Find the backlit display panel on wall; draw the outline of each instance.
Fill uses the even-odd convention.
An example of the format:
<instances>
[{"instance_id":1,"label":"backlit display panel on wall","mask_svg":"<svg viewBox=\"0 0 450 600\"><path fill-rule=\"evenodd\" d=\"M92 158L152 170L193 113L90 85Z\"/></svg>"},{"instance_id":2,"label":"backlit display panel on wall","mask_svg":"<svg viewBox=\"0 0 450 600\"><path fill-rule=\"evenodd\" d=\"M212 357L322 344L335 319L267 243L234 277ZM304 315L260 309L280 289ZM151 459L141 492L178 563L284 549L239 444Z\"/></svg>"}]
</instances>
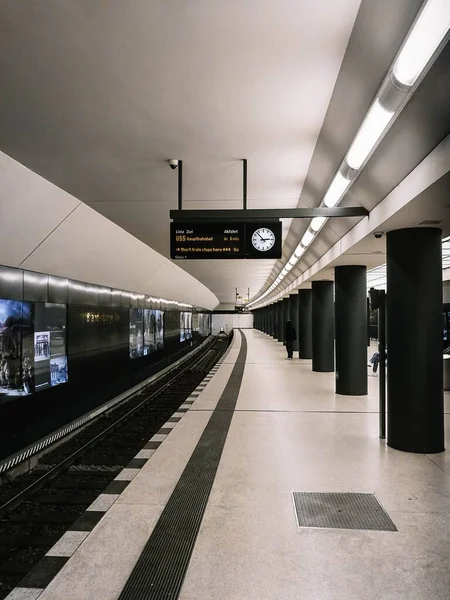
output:
<instances>
[{"instance_id":1,"label":"backlit display panel on wall","mask_svg":"<svg viewBox=\"0 0 450 600\"><path fill-rule=\"evenodd\" d=\"M36 391L64 383L68 380L66 340L66 306L62 304L42 303L34 303L33 308L34 331L33 335L34 357L34 383ZM24 333L24 352L29 349L29 338Z\"/></svg>"},{"instance_id":2,"label":"backlit display panel on wall","mask_svg":"<svg viewBox=\"0 0 450 600\"><path fill-rule=\"evenodd\" d=\"M192 312L180 312L180 341L183 342L192 339Z\"/></svg>"},{"instance_id":3,"label":"backlit display panel on wall","mask_svg":"<svg viewBox=\"0 0 450 600\"><path fill-rule=\"evenodd\" d=\"M54 386L68 381L66 341L66 327L67 313L65 304L35 303L0 299L0 401L6 401Z\"/></svg>"},{"instance_id":4,"label":"backlit display panel on wall","mask_svg":"<svg viewBox=\"0 0 450 600\"><path fill-rule=\"evenodd\" d=\"M163 311L159 310L155 310L145 309L144 316L144 355L149 352L153 352L164 349L164 318Z\"/></svg>"},{"instance_id":5,"label":"backlit display panel on wall","mask_svg":"<svg viewBox=\"0 0 450 600\"><path fill-rule=\"evenodd\" d=\"M201 337L207 337L211 332L211 314L201 313L198 315L199 319L199 333Z\"/></svg>"},{"instance_id":6,"label":"backlit display panel on wall","mask_svg":"<svg viewBox=\"0 0 450 600\"><path fill-rule=\"evenodd\" d=\"M129 343L130 359L138 358L164 349L164 313L160 310L134 308L130 310L130 326Z\"/></svg>"}]
</instances>

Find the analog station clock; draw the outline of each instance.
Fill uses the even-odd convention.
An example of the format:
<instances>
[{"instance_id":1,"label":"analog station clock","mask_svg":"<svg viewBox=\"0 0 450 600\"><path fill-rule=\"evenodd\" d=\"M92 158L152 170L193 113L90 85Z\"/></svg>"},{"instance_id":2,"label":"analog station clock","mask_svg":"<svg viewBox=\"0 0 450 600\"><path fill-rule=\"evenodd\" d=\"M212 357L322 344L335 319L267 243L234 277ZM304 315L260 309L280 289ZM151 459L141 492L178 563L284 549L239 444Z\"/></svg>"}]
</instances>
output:
<instances>
[{"instance_id":1,"label":"analog station clock","mask_svg":"<svg viewBox=\"0 0 450 600\"><path fill-rule=\"evenodd\" d=\"M274 245L276 240L274 232L270 228L263 227L256 230L253 234L251 239L253 247L258 251L265 252L271 249Z\"/></svg>"}]
</instances>

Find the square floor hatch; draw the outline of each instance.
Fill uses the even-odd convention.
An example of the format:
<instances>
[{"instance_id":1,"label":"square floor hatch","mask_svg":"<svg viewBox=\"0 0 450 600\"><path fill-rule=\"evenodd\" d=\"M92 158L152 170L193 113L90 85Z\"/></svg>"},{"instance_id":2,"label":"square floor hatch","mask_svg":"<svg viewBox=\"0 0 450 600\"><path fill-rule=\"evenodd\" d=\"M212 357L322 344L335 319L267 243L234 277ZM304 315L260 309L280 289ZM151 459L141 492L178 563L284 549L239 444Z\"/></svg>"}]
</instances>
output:
<instances>
[{"instance_id":1,"label":"square floor hatch","mask_svg":"<svg viewBox=\"0 0 450 600\"><path fill-rule=\"evenodd\" d=\"M373 494L361 493L318 493L294 492L293 497L295 510L299 527L322 528L333 528L363 530L397 531L396 527L384 509Z\"/></svg>"}]
</instances>

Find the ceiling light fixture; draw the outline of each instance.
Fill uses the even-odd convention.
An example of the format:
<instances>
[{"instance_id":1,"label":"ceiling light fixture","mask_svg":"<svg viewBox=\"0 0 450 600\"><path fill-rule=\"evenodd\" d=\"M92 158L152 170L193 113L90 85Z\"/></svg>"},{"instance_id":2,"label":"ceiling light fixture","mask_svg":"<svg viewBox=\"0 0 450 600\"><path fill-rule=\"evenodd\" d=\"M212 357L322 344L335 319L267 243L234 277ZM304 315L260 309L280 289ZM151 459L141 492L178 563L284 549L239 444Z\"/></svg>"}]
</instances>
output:
<instances>
[{"instance_id":1,"label":"ceiling light fixture","mask_svg":"<svg viewBox=\"0 0 450 600\"><path fill-rule=\"evenodd\" d=\"M353 170L359 170L380 139L384 131L389 124L395 113L384 108L377 98L373 103L359 129L350 147L346 156L346 162Z\"/></svg>"},{"instance_id":2,"label":"ceiling light fixture","mask_svg":"<svg viewBox=\"0 0 450 600\"><path fill-rule=\"evenodd\" d=\"M330 208L336 206L349 186L352 180L346 178L338 171L332 181L324 197L323 201L326 206Z\"/></svg>"},{"instance_id":3,"label":"ceiling light fixture","mask_svg":"<svg viewBox=\"0 0 450 600\"><path fill-rule=\"evenodd\" d=\"M315 233L308 229L307 229L303 236L301 240L301 243L305 249L308 247L314 238L315 237Z\"/></svg>"},{"instance_id":4,"label":"ceiling light fixture","mask_svg":"<svg viewBox=\"0 0 450 600\"><path fill-rule=\"evenodd\" d=\"M320 230L327 220L327 218L325 217L316 217L312 219L310 224L310 228L316 233Z\"/></svg>"},{"instance_id":5,"label":"ceiling light fixture","mask_svg":"<svg viewBox=\"0 0 450 600\"><path fill-rule=\"evenodd\" d=\"M293 254L294 257L298 259L302 256L305 251L305 249L300 243L297 247Z\"/></svg>"},{"instance_id":6,"label":"ceiling light fixture","mask_svg":"<svg viewBox=\"0 0 450 600\"><path fill-rule=\"evenodd\" d=\"M398 82L406 86L413 86L445 38L450 28L450 9L448 0L428 0L424 5L407 37L399 55L393 66L393 73Z\"/></svg>"},{"instance_id":7,"label":"ceiling light fixture","mask_svg":"<svg viewBox=\"0 0 450 600\"><path fill-rule=\"evenodd\" d=\"M370 107L352 142L345 159L339 168L324 196L321 204L331 208L337 205L348 190L383 137L414 92L421 79L432 64L450 37L450 15L449 0L425 0L393 64L387 73L374 101ZM291 266L294 258L298 260L327 220L323 217L315 217L311 222L300 243L288 262ZM259 303L263 298L259 296L251 304ZM287 273L282 273L281 280L275 283L275 288Z\"/></svg>"}]
</instances>

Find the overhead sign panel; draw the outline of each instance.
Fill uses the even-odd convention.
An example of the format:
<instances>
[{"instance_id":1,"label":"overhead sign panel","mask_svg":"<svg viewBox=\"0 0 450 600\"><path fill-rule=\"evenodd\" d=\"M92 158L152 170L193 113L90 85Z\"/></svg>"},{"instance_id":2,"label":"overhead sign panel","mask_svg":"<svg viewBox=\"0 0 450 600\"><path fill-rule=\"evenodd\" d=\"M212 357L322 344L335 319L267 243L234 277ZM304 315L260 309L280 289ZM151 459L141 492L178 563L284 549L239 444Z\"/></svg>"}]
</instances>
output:
<instances>
[{"instance_id":1,"label":"overhead sign panel","mask_svg":"<svg viewBox=\"0 0 450 600\"><path fill-rule=\"evenodd\" d=\"M192 223L183 222L171 222L171 258L180 260L229 259L272 259L281 258L282 253L281 226L280 221L244 223L227 222Z\"/></svg>"}]
</instances>

